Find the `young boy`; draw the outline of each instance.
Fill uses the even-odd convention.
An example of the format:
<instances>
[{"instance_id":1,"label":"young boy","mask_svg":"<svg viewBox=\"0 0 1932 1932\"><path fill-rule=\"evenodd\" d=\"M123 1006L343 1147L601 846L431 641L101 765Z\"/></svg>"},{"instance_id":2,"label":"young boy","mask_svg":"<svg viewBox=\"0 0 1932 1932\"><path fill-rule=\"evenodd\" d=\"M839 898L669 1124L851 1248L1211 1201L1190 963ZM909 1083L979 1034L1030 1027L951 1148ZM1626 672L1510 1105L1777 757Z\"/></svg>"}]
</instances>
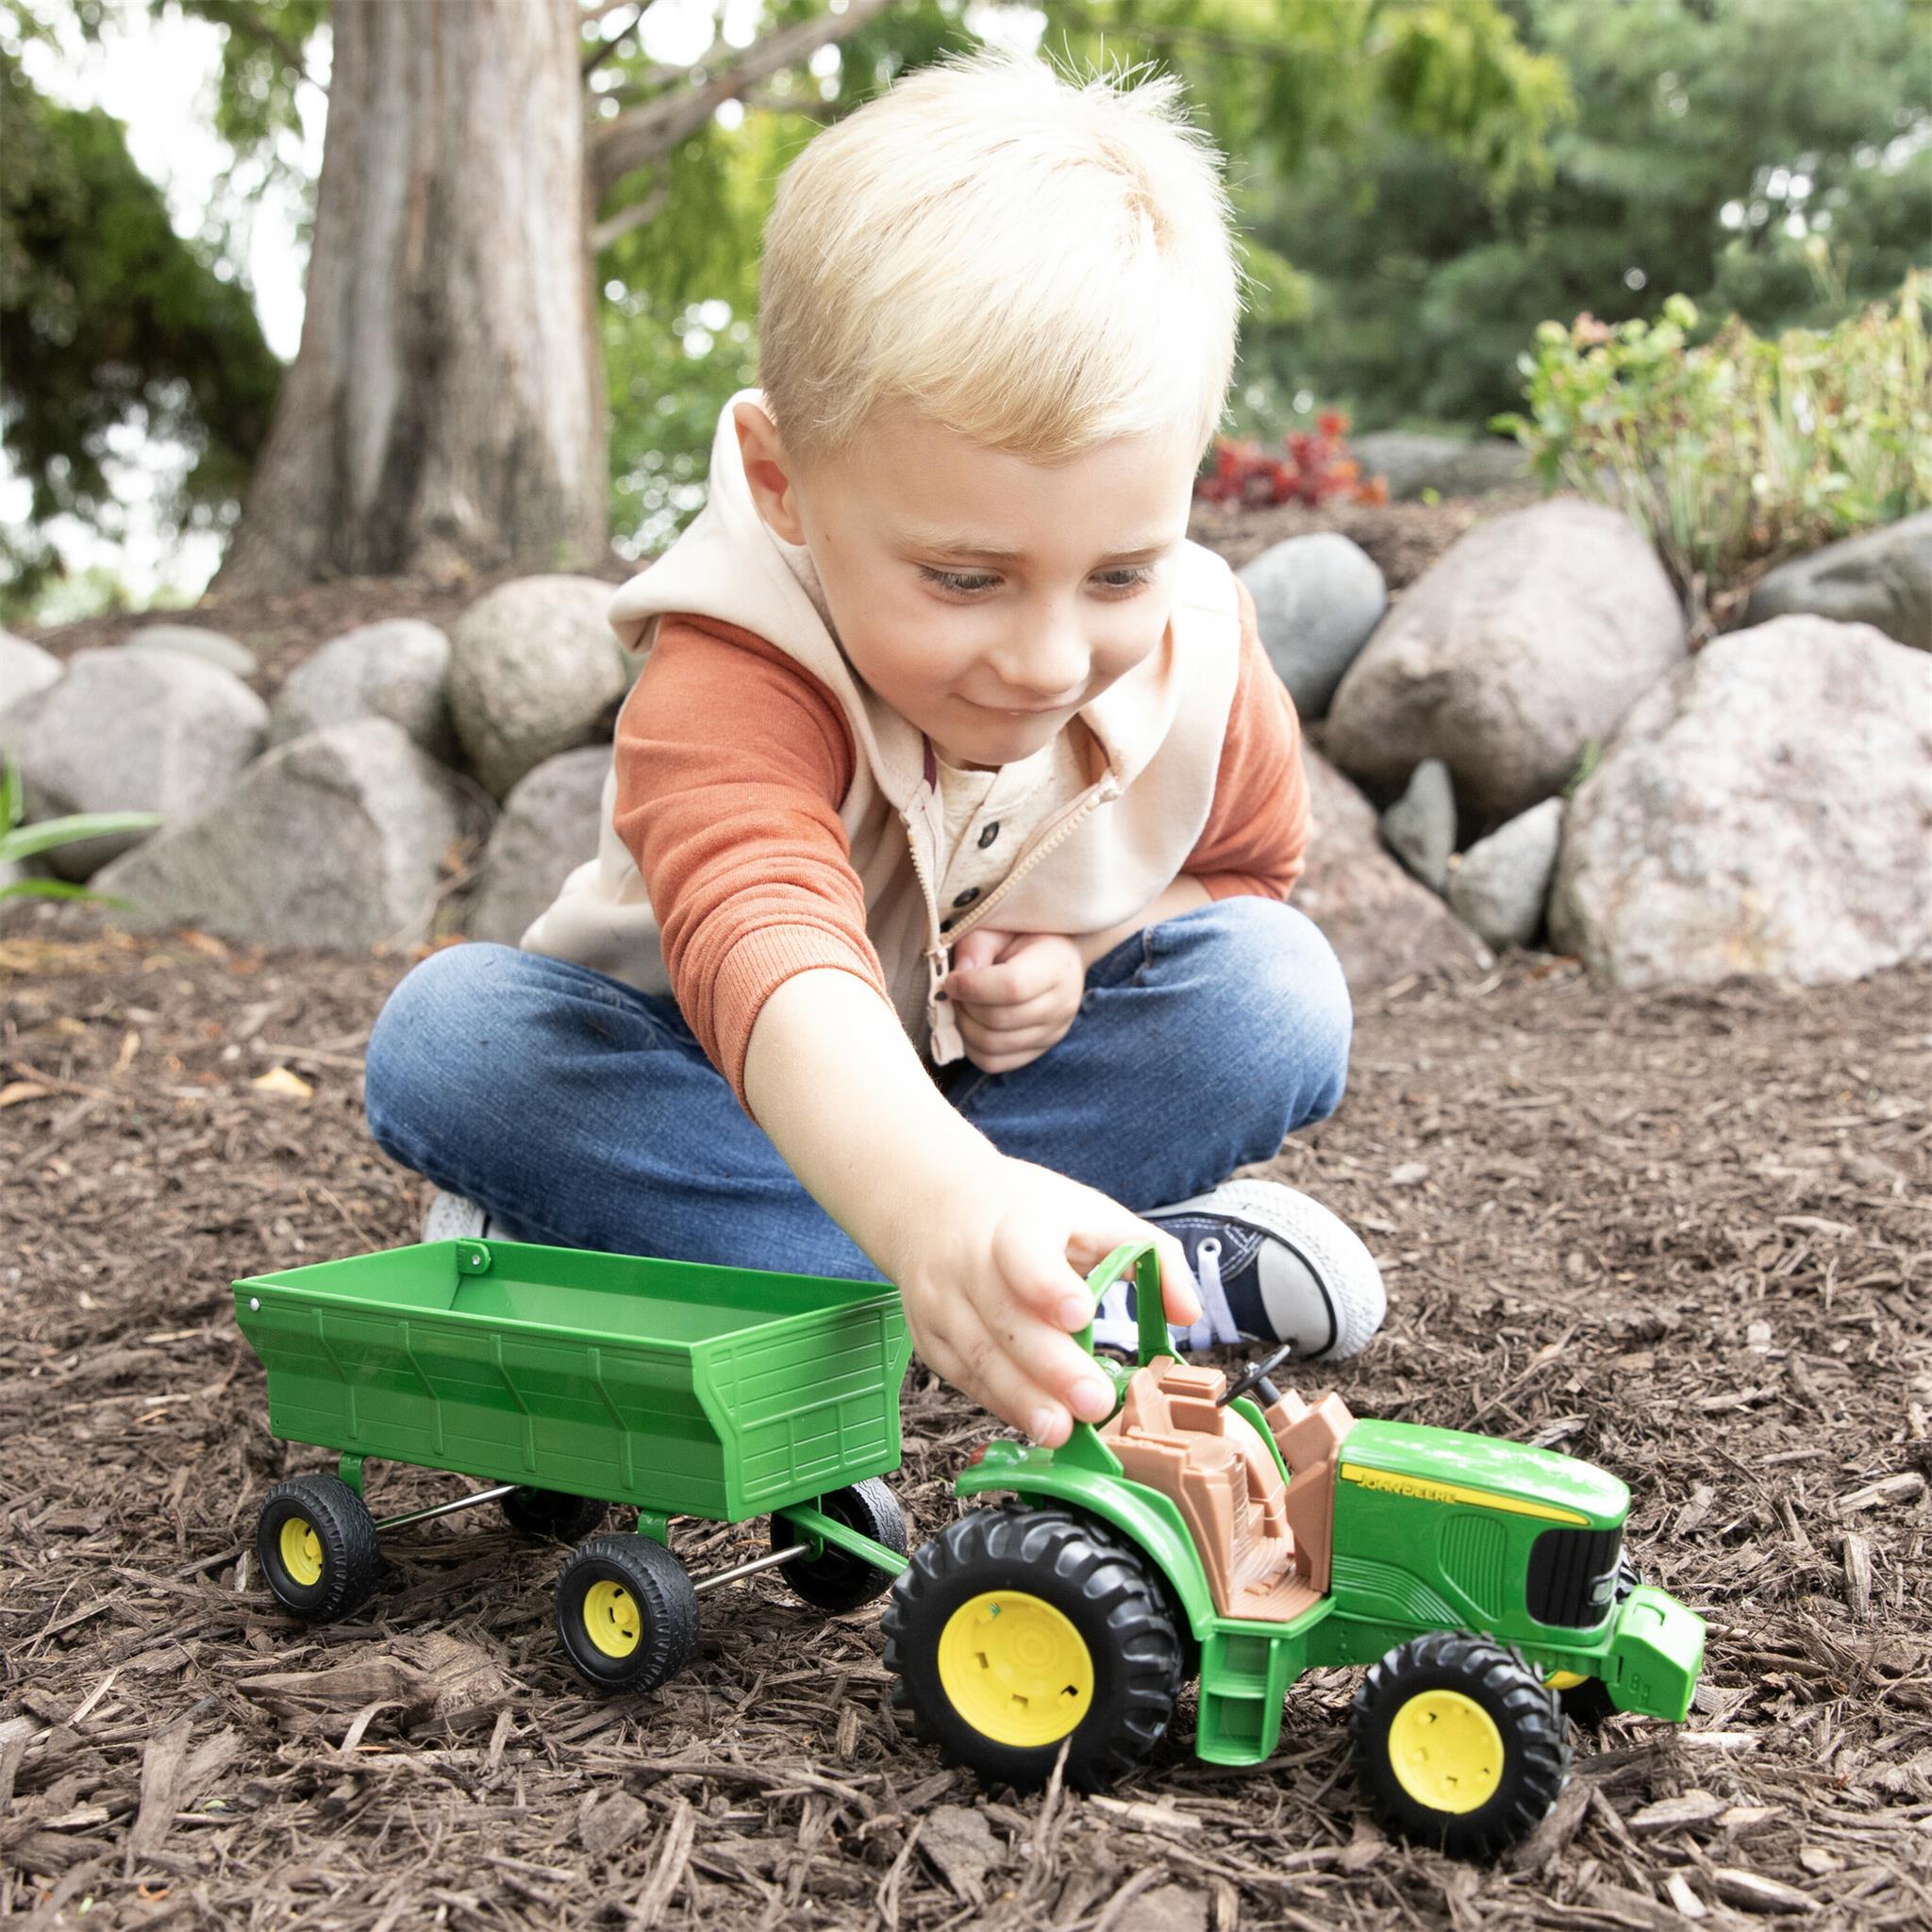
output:
<instances>
[{"instance_id":1,"label":"young boy","mask_svg":"<svg viewBox=\"0 0 1932 1932\"><path fill-rule=\"evenodd\" d=\"M1194 1324L1181 1341L1293 1340L1307 1356L1351 1355L1380 1324L1383 1288L1367 1250L1335 1216L1278 1183L1224 1178L1337 1106L1344 1085L1351 1008L1332 949L1286 898L1302 868L1309 818L1294 709L1259 644L1252 599L1221 559L1185 538L1194 475L1219 420L1234 359L1240 282L1213 148L1186 121L1174 79L1070 86L1034 58L991 52L924 68L810 143L780 181L760 265L760 379L721 412L705 510L612 604L613 627L647 659L618 722L600 847L513 948L472 943L425 958L394 991L369 1041L367 1111L377 1142L443 1189L425 1235L491 1228L512 1239L896 1283L922 1358L958 1389L1046 1444L1108 1411L1109 1392L1072 1337L1095 1312L1082 1277L1122 1241L1157 1241L1170 1321ZM1131 1337L1129 1290L1102 1310L1101 1336Z\"/></svg>"}]
</instances>

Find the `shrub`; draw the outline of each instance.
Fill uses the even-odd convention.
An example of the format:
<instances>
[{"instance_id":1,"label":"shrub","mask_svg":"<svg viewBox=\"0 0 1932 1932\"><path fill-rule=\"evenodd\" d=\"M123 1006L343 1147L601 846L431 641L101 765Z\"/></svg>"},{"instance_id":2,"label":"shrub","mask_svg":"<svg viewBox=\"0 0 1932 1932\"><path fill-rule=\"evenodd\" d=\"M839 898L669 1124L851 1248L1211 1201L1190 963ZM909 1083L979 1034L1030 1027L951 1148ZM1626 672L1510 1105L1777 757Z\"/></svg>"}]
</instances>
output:
<instances>
[{"instance_id":1,"label":"shrub","mask_svg":"<svg viewBox=\"0 0 1932 1932\"><path fill-rule=\"evenodd\" d=\"M1314 431L1288 431L1281 440L1284 457L1271 456L1258 441L1216 437L1213 446L1213 470L1195 479L1194 495L1200 501L1266 506L1295 502L1312 506L1342 494L1357 504L1380 504L1389 500L1385 478L1362 479L1359 465L1349 454L1345 439L1350 420L1340 411L1324 411L1317 418Z\"/></svg>"},{"instance_id":2,"label":"shrub","mask_svg":"<svg viewBox=\"0 0 1932 1932\"><path fill-rule=\"evenodd\" d=\"M1784 558L1891 521L1932 503L1932 369L1927 341L1932 283L1914 272L1896 297L1822 332L1798 328L1763 340L1734 317L1702 344L1690 341L1699 315L1687 297L1672 295L1657 324L1634 320L1610 327L1585 314L1571 326L1543 323L1532 352L1520 358L1529 413L1497 417L1491 426L1515 433L1547 489L1562 484L1627 511L1656 545L1704 630L1722 620L1762 569Z\"/></svg>"}]
</instances>

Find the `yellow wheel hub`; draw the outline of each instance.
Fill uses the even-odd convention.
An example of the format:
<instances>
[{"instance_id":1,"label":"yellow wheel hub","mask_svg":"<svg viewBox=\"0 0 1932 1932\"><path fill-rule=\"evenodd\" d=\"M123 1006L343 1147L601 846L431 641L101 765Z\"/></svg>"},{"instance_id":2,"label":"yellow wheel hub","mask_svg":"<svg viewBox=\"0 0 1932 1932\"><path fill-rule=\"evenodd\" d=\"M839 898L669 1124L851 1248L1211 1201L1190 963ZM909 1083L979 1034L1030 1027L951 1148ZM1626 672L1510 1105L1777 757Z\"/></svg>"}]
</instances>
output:
<instances>
[{"instance_id":1,"label":"yellow wheel hub","mask_svg":"<svg viewBox=\"0 0 1932 1932\"><path fill-rule=\"evenodd\" d=\"M1089 1648L1074 1624L1053 1605L1025 1592L1003 1590L982 1593L959 1607L947 1621L938 1642L938 1666L941 1686L955 1711L976 1731L998 1743L1025 1749L1053 1743L1073 1731L1086 1715L1093 1696L1094 1674Z\"/></svg>"},{"instance_id":2,"label":"yellow wheel hub","mask_svg":"<svg viewBox=\"0 0 1932 1932\"><path fill-rule=\"evenodd\" d=\"M1476 1810L1492 1798L1502 1782L1505 1756L1503 1741L1495 1723L1479 1703L1460 1691L1441 1688L1413 1694L1397 1710L1389 1731L1388 1751L1392 1771L1408 1795L1431 1810L1457 1814Z\"/></svg>"},{"instance_id":3,"label":"yellow wheel hub","mask_svg":"<svg viewBox=\"0 0 1932 1932\"><path fill-rule=\"evenodd\" d=\"M297 1586L311 1588L321 1580L324 1552L314 1527L304 1518L292 1515L284 1520L278 1537L278 1555L284 1570Z\"/></svg>"},{"instance_id":4,"label":"yellow wheel hub","mask_svg":"<svg viewBox=\"0 0 1932 1932\"><path fill-rule=\"evenodd\" d=\"M600 1580L591 1584L584 1600L582 1613L584 1627L593 1645L606 1656L615 1658L628 1657L637 1648L641 1637L641 1619L636 1600L623 1584L609 1580Z\"/></svg>"}]
</instances>

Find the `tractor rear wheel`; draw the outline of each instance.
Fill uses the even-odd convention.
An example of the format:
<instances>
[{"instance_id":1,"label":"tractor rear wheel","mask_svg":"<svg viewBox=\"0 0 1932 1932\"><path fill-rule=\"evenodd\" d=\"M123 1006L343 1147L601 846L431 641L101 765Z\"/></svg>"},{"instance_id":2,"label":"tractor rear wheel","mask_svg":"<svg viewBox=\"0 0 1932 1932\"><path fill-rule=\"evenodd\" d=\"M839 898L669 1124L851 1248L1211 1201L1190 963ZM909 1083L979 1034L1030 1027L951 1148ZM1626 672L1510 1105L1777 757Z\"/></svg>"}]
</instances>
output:
<instances>
[{"instance_id":1,"label":"tractor rear wheel","mask_svg":"<svg viewBox=\"0 0 1932 1932\"><path fill-rule=\"evenodd\" d=\"M693 1661L698 1650L699 1608L695 1590L682 1563L665 1546L636 1533L596 1537L573 1553L558 1576L555 1596L557 1625L570 1661L583 1679L596 1690L642 1691L657 1688Z\"/></svg>"},{"instance_id":2,"label":"tractor rear wheel","mask_svg":"<svg viewBox=\"0 0 1932 1932\"><path fill-rule=\"evenodd\" d=\"M1355 1702L1349 1724L1356 1765L1377 1822L1386 1832L1461 1857L1489 1858L1528 1835L1553 1807L1567 1778L1570 1746L1557 1698L1514 1649L1483 1636L1448 1630L1399 1645L1369 1671Z\"/></svg>"},{"instance_id":3,"label":"tractor rear wheel","mask_svg":"<svg viewBox=\"0 0 1932 1932\"><path fill-rule=\"evenodd\" d=\"M1182 1644L1160 1578L1141 1551L1113 1528L1063 1507L1020 1507L974 1509L921 1547L896 1584L881 1620L887 1668L896 1674L920 1729L988 1783L1031 1790L1046 1782L1064 1743L1065 1778L1080 1790L1097 1790L1145 1757L1168 1727L1181 1682Z\"/></svg>"},{"instance_id":4,"label":"tractor rear wheel","mask_svg":"<svg viewBox=\"0 0 1932 1932\"><path fill-rule=\"evenodd\" d=\"M381 1564L375 1524L361 1498L334 1474L308 1474L278 1483L270 1491L258 1515L255 1542L257 1557L270 1591L286 1608L311 1624L336 1621L358 1607L374 1591Z\"/></svg>"}]
</instances>

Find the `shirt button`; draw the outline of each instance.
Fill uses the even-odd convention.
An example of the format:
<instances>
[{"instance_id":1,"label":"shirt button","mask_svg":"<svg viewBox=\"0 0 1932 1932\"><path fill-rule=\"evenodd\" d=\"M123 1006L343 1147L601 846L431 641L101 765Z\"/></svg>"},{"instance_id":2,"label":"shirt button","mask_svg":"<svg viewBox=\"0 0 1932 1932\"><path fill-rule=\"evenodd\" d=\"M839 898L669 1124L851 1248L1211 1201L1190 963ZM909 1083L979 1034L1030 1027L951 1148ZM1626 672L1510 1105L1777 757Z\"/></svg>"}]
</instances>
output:
<instances>
[{"instance_id":1,"label":"shirt button","mask_svg":"<svg viewBox=\"0 0 1932 1932\"><path fill-rule=\"evenodd\" d=\"M979 849L984 849L990 846L997 837L999 826L997 821L985 825L978 838L977 842Z\"/></svg>"},{"instance_id":2,"label":"shirt button","mask_svg":"<svg viewBox=\"0 0 1932 1932\"><path fill-rule=\"evenodd\" d=\"M969 905L980 895L980 889L976 887L969 887L958 894L952 903L956 908Z\"/></svg>"}]
</instances>

